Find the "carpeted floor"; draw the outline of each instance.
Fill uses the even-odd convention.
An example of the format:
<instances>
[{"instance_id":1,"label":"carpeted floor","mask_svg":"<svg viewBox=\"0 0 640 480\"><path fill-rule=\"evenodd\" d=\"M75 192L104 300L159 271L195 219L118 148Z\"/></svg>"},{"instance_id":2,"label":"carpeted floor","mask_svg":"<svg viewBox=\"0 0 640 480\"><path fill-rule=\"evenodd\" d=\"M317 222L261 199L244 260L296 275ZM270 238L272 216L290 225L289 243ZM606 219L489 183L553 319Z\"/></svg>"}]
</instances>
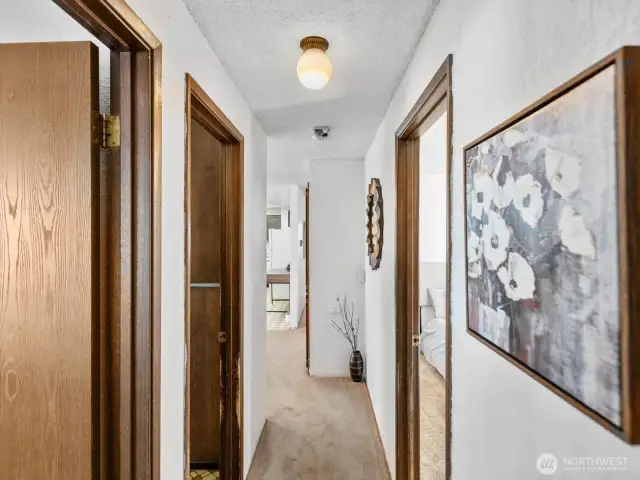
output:
<instances>
[{"instance_id":1,"label":"carpeted floor","mask_svg":"<svg viewBox=\"0 0 640 480\"><path fill-rule=\"evenodd\" d=\"M267 331L267 422L254 457L247 480L388 480L390 477L365 384L353 384L350 379L336 378L329 379L308 377L305 366L305 329L286 331Z\"/></svg>"},{"instance_id":2,"label":"carpeted floor","mask_svg":"<svg viewBox=\"0 0 640 480\"><path fill-rule=\"evenodd\" d=\"M443 378L421 355L419 372L420 384L420 424L421 428L420 449L420 457L421 461L420 470L420 480L444 480L446 475L445 457L446 457L445 445L446 440L445 435L445 383Z\"/></svg>"}]
</instances>

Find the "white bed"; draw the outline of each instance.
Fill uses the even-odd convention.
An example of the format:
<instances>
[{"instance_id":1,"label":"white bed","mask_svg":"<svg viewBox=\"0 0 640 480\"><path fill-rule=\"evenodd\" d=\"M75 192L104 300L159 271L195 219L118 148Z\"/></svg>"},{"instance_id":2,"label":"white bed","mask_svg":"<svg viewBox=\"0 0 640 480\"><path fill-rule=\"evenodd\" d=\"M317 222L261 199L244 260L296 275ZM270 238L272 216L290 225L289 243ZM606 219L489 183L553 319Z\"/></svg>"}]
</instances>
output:
<instances>
[{"instance_id":1,"label":"white bed","mask_svg":"<svg viewBox=\"0 0 640 480\"><path fill-rule=\"evenodd\" d=\"M446 377L446 330L445 317L446 293L445 289L428 288L422 292L420 306L421 321L420 330L420 349L425 360L431 365L444 377Z\"/></svg>"}]
</instances>

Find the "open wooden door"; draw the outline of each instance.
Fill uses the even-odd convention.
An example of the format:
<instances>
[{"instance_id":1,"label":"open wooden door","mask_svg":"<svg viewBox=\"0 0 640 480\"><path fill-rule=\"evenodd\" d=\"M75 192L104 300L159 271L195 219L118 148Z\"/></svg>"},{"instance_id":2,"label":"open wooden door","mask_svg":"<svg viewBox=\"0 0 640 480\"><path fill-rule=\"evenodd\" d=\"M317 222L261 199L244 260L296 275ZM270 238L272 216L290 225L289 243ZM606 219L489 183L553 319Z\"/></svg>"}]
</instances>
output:
<instances>
[{"instance_id":1,"label":"open wooden door","mask_svg":"<svg viewBox=\"0 0 640 480\"><path fill-rule=\"evenodd\" d=\"M100 456L102 442L100 398L105 386L100 375L101 338L99 222L99 125L94 122L98 107L98 50L90 42L72 43L0 44L0 220L0 470L2 478L45 478L57 480L102 478Z\"/></svg>"}]
</instances>

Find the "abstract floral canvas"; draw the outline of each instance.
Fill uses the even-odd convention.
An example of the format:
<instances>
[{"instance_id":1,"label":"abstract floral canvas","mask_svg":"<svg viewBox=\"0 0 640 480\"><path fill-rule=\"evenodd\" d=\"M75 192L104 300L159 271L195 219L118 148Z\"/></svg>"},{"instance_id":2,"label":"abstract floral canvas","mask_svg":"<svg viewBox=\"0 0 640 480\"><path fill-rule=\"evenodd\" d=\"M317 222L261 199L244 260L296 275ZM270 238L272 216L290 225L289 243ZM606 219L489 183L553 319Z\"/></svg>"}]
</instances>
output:
<instances>
[{"instance_id":1,"label":"abstract floral canvas","mask_svg":"<svg viewBox=\"0 0 640 480\"><path fill-rule=\"evenodd\" d=\"M611 65L568 91L563 95L465 150L466 170L466 196L468 323L469 329L529 370L545 379L617 427L621 427L620 312L618 269L618 235L616 145L615 65Z\"/></svg>"}]
</instances>

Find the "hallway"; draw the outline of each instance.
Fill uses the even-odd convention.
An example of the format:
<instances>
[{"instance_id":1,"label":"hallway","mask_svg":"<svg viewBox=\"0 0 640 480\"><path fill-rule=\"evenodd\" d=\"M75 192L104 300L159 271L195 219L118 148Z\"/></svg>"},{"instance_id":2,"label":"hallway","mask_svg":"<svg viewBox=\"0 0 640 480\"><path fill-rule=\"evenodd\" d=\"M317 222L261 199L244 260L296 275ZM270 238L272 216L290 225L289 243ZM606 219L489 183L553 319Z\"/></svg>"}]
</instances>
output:
<instances>
[{"instance_id":1,"label":"hallway","mask_svg":"<svg viewBox=\"0 0 640 480\"><path fill-rule=\"evenodd\" d=\"M390 478L368 396L366 385L352 383L349 379L337 378L333 379L309 377L305 371L305 330L301 329L289 331L269 331L267 341L267 421L248 476L248 480L341 479L376 479L385 480Z\"/></svg>"}]
</instances>

